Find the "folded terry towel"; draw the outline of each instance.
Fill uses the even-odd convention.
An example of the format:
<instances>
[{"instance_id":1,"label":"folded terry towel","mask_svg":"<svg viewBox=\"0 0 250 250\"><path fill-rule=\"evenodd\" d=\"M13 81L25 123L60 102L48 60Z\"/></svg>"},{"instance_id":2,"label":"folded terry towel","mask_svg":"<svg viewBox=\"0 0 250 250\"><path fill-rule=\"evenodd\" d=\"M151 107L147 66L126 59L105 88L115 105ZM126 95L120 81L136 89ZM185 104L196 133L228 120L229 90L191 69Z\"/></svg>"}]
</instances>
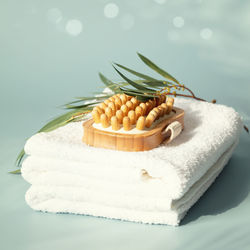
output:
<instances>
[{"instance_id":1,"label":"folded terry towel","mask_svg":"<svg viewBox=\"0 0 250 250\"><path fill-rule=\"evenodd\" d=\"M32 187L26 192L26 201L33 209L43 211L83 214L134 221L136 222L165 224L172 225L178 225L180 221L184 216L189 208L193 205L214 181L230 158L237 143L236 141L219 159L207 172L200 180L195 183L181 199L177 200L173 200L161 193L161 189L157 196L151 195L145 191L144 195L132 192L124 194L115 189L116 187L119 188L119 184L115 187L113 186L113 192L105 190L95 185L91 188L91 179L88 184L83 182L81 186L72 186L54 185L53 181L55 182L58 176L52 171L51 176L49 172L43 176L44 182L48 176L47 185L41 185L41 183L34 181ZM28 166L22 174L25 176ZM37 173L41 173L41 169Z\"/></svg>"},{"instance_id":2,"label":"folded terry towel","mask_svg":"<svg viewBox=\"0 0 250 250\"><path fill-rule=\"evenodd\" d=\"M34 185L27 193L26 198L29 205L35 209L44 211L80 213L152 223L163 223L176 225L185 214L187 210L202 195L219 173L230 157L237 141L243 124L238 114L231 108L222 105L218 105L179 98L176 98L176 106L185 109L185 128L181 135L168 145L163 144L153 150L142 152L124 152L90 147L81 142L83 130L81 122L72 123L48 133L40 133L33 136L28 140L25 146L25 152L30 156L23 162L22 175L27 181ZM74 197L73 201L70 197Z\"/></svg>"}]
</instances>

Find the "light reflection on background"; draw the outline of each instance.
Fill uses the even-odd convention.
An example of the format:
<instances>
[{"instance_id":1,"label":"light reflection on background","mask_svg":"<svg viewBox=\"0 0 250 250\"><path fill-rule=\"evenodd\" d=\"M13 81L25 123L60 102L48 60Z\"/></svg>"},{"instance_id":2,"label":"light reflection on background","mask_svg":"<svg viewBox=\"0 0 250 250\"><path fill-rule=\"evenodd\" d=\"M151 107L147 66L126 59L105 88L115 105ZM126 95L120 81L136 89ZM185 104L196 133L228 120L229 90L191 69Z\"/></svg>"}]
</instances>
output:
<instances>
[{"instance_id":1,"label":"light reflection on background","mask_svg":"<svg viewBox=\"0 0 250 250\"><path fill-rule=\"evenodd\" d=\"M73 36L75 36L79 35L82 31L82 25L81 21L74 19L70 20L68 20L66 24L65 29L68 33L69 34Z\"/></svg>"},{"instance_id":2,"label":"light reflection on background","mask_svg":"<svg viewBox=\"0 0 250 250\"><path fill-rule=\"evenodd\" d=\"M213 33L211 29L207 28L205 28L200 31L200 35L203 39L207 40L211 38Z\"/></svg>"},{"instance_id":3,"label":"light reflection on background","mask_svg":"<svg viewBox=\"0 0 250 250\"><path fill-rule=\"evenodd\" d=\"M210 89L216 88L221 84L227 86L235 86L235 82L248 86L250 63L250 31L250 5L250 1L216 0L207 1L201 0L142 0L128 1L106 0L90 0L75 2L55 2L47 0L39 2L32 2L25 0L14 9L11 1L0 5L1 47L5 48L1 55L4 65L0 70L9 67L6 72L19 71L18 79L28 86L36 85L40 90L46 82L50 83L52 78L57 79L54 84L60 84L60 89L66 88L67 96L74 96L80 95L76 91L82 88L82 82L91 82L91 84L85 84L86 91L92 91L99 83L97 72L101 70L111 77L117 78L107 62L114 60L139 70L148 70L140 64L135 55L136 50L143 53L174 74L185 80L191 85L208 95ZM11 74L3 73L1 82L7 82ZM76 88L71 88L68 83L77 84ZM62 103L61 99L54 102ZM29 80L27 76L34 76ZM64 92L60 96L66 96ZM198 86L202 82L202 87ZM55 96L59 99L60 95Z\"/></svg>"},{"instance_id":4,"label":"light reflection on background","mask_svg":"<svg viewBox=\"0 0 250 250\"><path fill-rule=\"evenodd\" d=\"M182 28L184 26L184 22L185 23L183 18L179 16L176 16L173 20L173 25L178 28Z\"/></svg>"},{"instance_id":5,"label":"light reflection on background","mask_svg":"<svg viewBox=\"0 0 250 250\"><path fill-rule=\"evenodd\" d=\"M117 4L113 3L109 3L105 5L104 9L104 13L105 17L110 18L114 18L118 15L119 11L119 6L118 8Z\"/></svg>"},{"instance_id":6,"label":"light reflection on background","mask_svg":"<svg viewBox=\"0 0 250 250\"><path fill-rule=\"evenodd\" d=\"M178 44L188 46L198 46L202 48L206 47L210 50L202 52L202 56L209 60L214 60L218 63L224 63L222 70L228 66L233 67L232 72L250 67L250 63L246 56L250 51L248 44L250 37L248 30L250 26L250 17L249 12L250 6L249 2L238 4L232 1L208 1L196 0L188 2L183 0L176 1L170 0L156 0L125 2L103 0L99 0L94 4L90 1L85 1L83 5L76 6L72 4L50 6L46 9L46 3L40 6L36 5L29 6L28 9L33 18L39 17L35 20L43 23L42 16L46 16L48 22L54 30L54 32L58 31L72 37L78 38L97 27L101 30L107 27L105 20L113 19L115 21L108 24L110 29L114 32L113 35L122 37L122 31L133 32L132 36L150 33L163 38L169 43L174 44L177 48ZM25 24L20 16L20 20L13 18L12 28L26 30ZM83 33L83 23L86 24L86 28ZM228 49L231 53L225 53ZM30 22L32 26L32 20Z\"/></svg>"}]
</instances>

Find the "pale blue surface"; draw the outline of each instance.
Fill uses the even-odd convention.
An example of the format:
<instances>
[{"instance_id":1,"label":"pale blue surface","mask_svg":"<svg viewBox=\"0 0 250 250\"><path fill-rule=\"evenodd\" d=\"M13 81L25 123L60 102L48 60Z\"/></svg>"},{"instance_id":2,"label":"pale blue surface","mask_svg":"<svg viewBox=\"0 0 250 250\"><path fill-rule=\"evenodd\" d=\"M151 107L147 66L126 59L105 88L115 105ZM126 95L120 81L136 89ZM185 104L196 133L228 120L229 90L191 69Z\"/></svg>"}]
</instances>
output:
<instances>
[{"instance_id":1,"label":"pale blue surface","mask_svg":"<svg viewBox=\"0 0 250 250\"><path fill-rule=\"evenodd\" d=\"M149 72L136 57L135 52L139 51L149 57L193 89L200 96L209 100L216 98L219 102L233 107L243 115L245 124L250 125L250 75L249 71L250 65L249 1L152 1L114 1L119 7L118 17L107 19L102 12L107 0L91 1L25 1L0 0L0 103L1 111L0 148L1 152L0 163L0 239L1 249L35 250L50 249L155 249L250 249L250 202L249 197L250 181L250 137L242 131L241 141L230 162L216 182L190 211L179 228L157 225L153 226L85 216L44 214L31 210L24 201L24 195L29 186L21 177L7 173L13 166L14 159L27 138L38 130L43 123L60 112L56 107L70 100L73 96L86 95L100 87L97 72L101 71L113 79L119 79L108 62L116 61L145 72ZM77 19L83 24L82 32L76 36L72 36L63 29L69 19ZM183 17L175 19L175 24L181 26L184 19L184 26L180 28L174 26L173 19L177 16ZM77 27L67 26L70 32L77 31ZM209 40L205 40L200 36L200 32Z\"/></svg>"}]
</instances>

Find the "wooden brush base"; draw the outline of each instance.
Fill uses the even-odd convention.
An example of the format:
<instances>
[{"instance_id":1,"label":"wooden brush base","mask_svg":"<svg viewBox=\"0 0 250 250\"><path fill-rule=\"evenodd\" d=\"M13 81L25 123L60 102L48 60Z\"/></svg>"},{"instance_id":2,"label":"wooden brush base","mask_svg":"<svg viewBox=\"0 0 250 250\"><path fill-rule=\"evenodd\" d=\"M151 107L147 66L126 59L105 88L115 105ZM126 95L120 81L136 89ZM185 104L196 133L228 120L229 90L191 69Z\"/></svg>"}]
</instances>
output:
<instances>
[{"instance_id":1,"label":"wooden brush base","mask_svg":"<svg viewBox=\"0 0 250 250\"><path fill-rule=\"evenodd\" d=\"M82 141L88 145L103 148L124 151L145 151L150 150L156 147L171 136L171 132L165 132L165 131L169 124L173 123L174 121L178 121L181 125L183 130L184 126L184 110L174 107L171 113L163 121L159 122L156 126L149 130L145 130L145 132L136 134L121 133L114 131L113 132L97 129L93 127L94 120L91 119L83 123L84 135Z\"/></svg>"}]
</instances>

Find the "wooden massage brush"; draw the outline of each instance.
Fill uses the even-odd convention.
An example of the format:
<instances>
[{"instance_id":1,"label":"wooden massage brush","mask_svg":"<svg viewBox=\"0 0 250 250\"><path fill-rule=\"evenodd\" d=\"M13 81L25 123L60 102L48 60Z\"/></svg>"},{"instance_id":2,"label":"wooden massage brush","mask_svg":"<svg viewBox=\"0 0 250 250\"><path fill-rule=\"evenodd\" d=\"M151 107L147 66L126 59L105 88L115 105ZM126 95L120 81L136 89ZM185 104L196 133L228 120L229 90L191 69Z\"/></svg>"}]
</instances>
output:
<instances>
[{"instance_id":1,"label":"wooden massage brush","mask_svg":"<svg viewBox=\"0 0 250 250\"><path fill-rule=\"evenodd\" d=\"M88 145L92 146L125 151L142 151L149 150L154 148L167 139L170 141L180 133L184 127L184 111L181 109L173 106L174 102L174 98L168 98L164 95L160 95L145 102L140 102L134 97L123 94L117 94L104 101L104 102L93 108L92 114L92 118L83 123L84 132L83 141Z\"/></svg>"}]
</instances>

